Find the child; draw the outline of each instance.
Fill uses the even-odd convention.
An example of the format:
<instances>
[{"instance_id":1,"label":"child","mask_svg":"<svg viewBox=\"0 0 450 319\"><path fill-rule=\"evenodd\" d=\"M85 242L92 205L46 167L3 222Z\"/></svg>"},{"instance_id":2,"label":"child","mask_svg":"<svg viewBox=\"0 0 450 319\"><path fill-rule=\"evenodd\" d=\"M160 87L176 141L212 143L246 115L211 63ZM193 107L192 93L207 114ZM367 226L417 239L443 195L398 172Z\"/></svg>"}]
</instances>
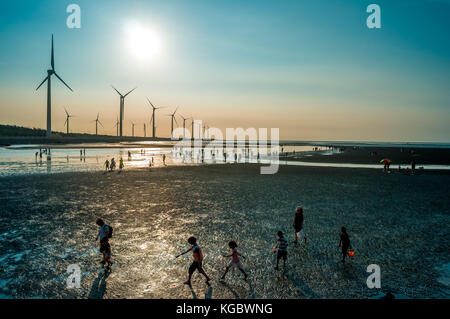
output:
<instances>
[{"instance_id":1,"label":"child","mask_svg":"<svg viewBox=\"0 0 450 319\"><path fill-rule=\"evenodd\" d=\"M109 162L108 158L105 162L105 170L108 171L109 169Z\"/></svg>"},{"instance_id":2,"label":"child","mask_svg":"<svg viewBox=\"0 0 450 319\"><path fill-rule=\"evenodd\" d=\"M277 256L277 260L276 265L273 269L278 270L279 261L282 257L283 259L283 268L287 267L286 266L287 254L287 250L288 242L284 237L282 231L278 231L277 235L278 235L279 238L276 245L273 249L272 252L274 253L278 251Z\"/></svg>"},{"instance_id":3,"label":"child","mask_svg":"<svg viewBox=\"0 0 450 319\"><path fill-rule=\"evenodd\" d=\"M192 247L186 251L176 256L176 258L180 257L180 256L185 254L192 250L193 252L193 262L189 268L188 273L189 274L188 279L184 284L191 285L191 278L196 269L202 274L205 276L206 280L206 284L210 285L209 284L210 279L205 272L202 267L203 256L202 251L196 242L196 238L195 237L191 237L188 239L188 243L193 246Z\"/></svg>"},{"instance_id":4,"label":"child","mask_svg":"<svg viewBox=\"0 0 450 319\"><path fill-rule=\"evenodd\" d=\"M346 258L348 249L351 247L349 236L346 231L346 227L342 227L341 230L339 246L342 247L342 263L344 263Z\"/></svg>"},{"instance_id":5,"label":"child","mask_svg":"<svg viewBox=\"0 0 450 319\"><path fill-rule=\"evenodd\" d=\"M122 170L124 167L123 159L124 158L120 157L119 164L119 170Z\"/></svg>"},{"instance_id":6,"label":"child","mask_svg":"<svg viewBox=\"0 0 450 319\"><path fill-rule=\"evenodd\" d=\"M110 227L105 224L103 220L99 218L100 219L97 219L96 223L99 227L99 232L97 236L96 235L96 240L100 239L100 251L103 255L103 259L100 263L104 265L107 264L107 270L112 265L111 258L111 247L109 243L109 237Z\"/></svg>"},{"instance_id":7,"label":"child","mask_svg":"<svg viewBox=\"0 0 450 319\"><path fill-rule=\"evenodd\" d=\"M232 259L228 266L227 266L223 275L220 280L224 280L226 275L230 268L237 267L244 275L244 281L246 281L248 276L242 267L242 265L239 258L240 256L244 258L237 250L237 245L235 241L230 241L228 245L231 251L231 255L223 255L223 257L232 257Z\"/></svg>"}]
</instances>

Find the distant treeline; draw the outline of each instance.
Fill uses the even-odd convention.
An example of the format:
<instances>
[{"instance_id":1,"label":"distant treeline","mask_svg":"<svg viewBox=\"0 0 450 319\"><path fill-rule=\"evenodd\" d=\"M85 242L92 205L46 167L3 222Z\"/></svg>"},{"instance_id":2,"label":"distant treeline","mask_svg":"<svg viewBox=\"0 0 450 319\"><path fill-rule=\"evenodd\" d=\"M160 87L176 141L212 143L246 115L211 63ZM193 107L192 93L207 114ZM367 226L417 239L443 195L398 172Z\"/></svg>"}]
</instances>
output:
<instances>
[{"instance_id":1,"label":"distant treeline","mask_svg":"<svg viewBox=\"0 0 450 319\"><path fill-rule=\"evenodd\" d=\"M34 128L30 128L12 125L0 125L0 136L11 136L9 137L16 136L37 136L41 137L46 135L46 130Z\"/></svg>"},{"instance_id":2,"label":"distant treeline","mask_svg":"<svg viewBox=\"0 0 450 319\"><path fill-rule=\"evenodd\" d=\"M13 125L0 125L0 136L5 137L46 137L46 130L37 128L31 128ZM84 133L71 133L68 135L65 133L52 131L52 134L56 136L95 136L95 135Z\"/></svg>"}]
</instances>

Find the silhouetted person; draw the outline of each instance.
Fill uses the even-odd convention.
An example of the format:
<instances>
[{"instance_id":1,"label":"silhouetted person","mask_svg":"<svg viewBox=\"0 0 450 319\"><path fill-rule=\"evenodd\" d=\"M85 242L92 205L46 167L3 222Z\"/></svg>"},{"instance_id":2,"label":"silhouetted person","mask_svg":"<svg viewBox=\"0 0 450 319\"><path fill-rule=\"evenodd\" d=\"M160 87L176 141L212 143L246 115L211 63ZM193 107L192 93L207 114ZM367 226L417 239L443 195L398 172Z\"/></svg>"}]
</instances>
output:
<instances>
[{"instance_id":1,"label":"silhouetted person","mask_svg":"<svg viewBox=\"0 0 450 319\"><path fill-rule=\"evenodd\" d=\"M203 256L201 248L198 245L195 237L191 237L188 239L188 243L192 246L190 248L184 252L176 256L176 258L187 253L190 251L194 252L193 253L193 262L189 268L188 273L188 280L183 284L191 285L191 281L192 275L197 269L206 279L206 283L209 285L210 278L209 278L205 272L202 267Z\"/></svg>"},{"instance_id":2,"label":"silhouetted person","mask_svg":"<svg viewBox=\"0 0 450 319\"><path fill-rule=\"evenodd\" d=\"M307 240L303 228L304 215L303 217L303 208L300 206L299 205L296 209L296 211L293 226L295 230L295 239L294 241L295 245L298 241L298 238L304 238L304 241L306 244Z\"/></svg>"},{"instance_id":3,"label":"silhouetted person","mask_svg":"<svg viewBox=\"0 0 450 319\"><path fill-rule=\"evenodd\" d=\"M244 279L246 282L247 278L247 275L245 271L242 266L242 264L239 258L239 257L243 257L244 258L237 250L237 245L235 241L230 241L228 245L231 251L231 255L225 255L224 253L223 257L232 257L231 261L226 268L224 273L221 279L224 280L227 273L228 273L229 269L235 267L239 269L244 275Z\"/></svg>"},{"instance_id":4,"label":"silhouetted person","mask_svg":"<svg viewBox=\"0 0 450 319\"><path fill-rule=\"evenodd\" d=\"M279 268L279 261L282 257L283 259L283 268L287 267L286 266L287 256L287 252L288 242L281 231L277 231L279 232L277 234L279 238L278 238L276 246L274 247L272 251L273 253L277 252L277 256L276 265L273 269L278 270Z\"/></svg>"},{"instance_id":5,"label":"silhouetted person","mask_svg":"<svg viewBox=\"0 0 450 319\"><path fill-rule=\"evenodd\" d=\"M109 242L109 238L111 238L112 231L111 230L109 226L105 224L103 220L99 218L100 219L97 219L96 223L99 227L99 232L95 239L96 241L100 238L100 252L102 253L103 257L101 264L105 265L106 263L108 268L112 265L111 258L111 248Z\"/></svg>"},{"instance_id":6,"label":"silhouetted person","mask_svg":"<svg viewBox=\"0 0 450 319\"><path fill-rule=\"evenodd\" d=\"M341 230L339 246L342 247L342 263L344 263L346 258L348 249L351 247L349 236L346 231L346 227L342 227Z\"/></svg>"}]
</instances>

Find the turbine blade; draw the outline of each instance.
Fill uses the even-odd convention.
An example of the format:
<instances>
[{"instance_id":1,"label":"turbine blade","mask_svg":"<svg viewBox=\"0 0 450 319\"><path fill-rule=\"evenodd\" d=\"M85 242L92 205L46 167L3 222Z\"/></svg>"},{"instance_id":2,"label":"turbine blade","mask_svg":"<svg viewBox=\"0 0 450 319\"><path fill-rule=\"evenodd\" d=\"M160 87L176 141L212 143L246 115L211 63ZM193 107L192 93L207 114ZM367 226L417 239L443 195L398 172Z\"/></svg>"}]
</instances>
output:
<instances>
[{"instance_id":1,"label":"turbine blade","mask_svg":"<svg viewBox=\"0 0 450 319\"><path fill-rule=\"evenodd\" d=\"M64 106L64 108L65 112L67 116L70 116L68 112Z\"/></svg>"},{"instance_id":2,"label":"turbine blade","mask_svg":"<svg viewBox=\"0 0 450 319\"><path fill-rule=\"evenodd\" d=\"M52 35L51 51L51 65L53 71L54 69L54 54L53 39L53 33Z\"/></svg>"},{"instance_id":3,"label":"turbine blade","mask_svg":"<svg viewBox=\"0 0 450 319\"><path fill-rule=\"evenodd\" d=\"M153 109L156 109L149 99L148 98L147 96L147 100Z\"/></svg>"},{"instance_id":4,"label":"turbine blade","mask_svg":"<svg viewBox=\"0 0 450 319\"><path fill-rule=\"evenodd\" d=\"M138 87L135 87L135 88L131 90L127 93L123 96L125 97L136 89Z\"/></svg>"},{"instance_id":5,"label":"turbine blade","mask_svg":"<svg viewBox=\"0 0 450 319\"><path fill-rule=\"evenodd\" d=\"M150 123L152 123L153 119L153 113L150 120Z\"/></svg>"},{"instance_id":6,"label":"turbine blade","mask_svg":"<svg viewBox=\"0 0 450 319\"><path fill-rule=\"evenodd\" d=\"M98 121L99 124L103 127L104 127L102 123L100 122L102 121Z\"/></svg>"},{"instance_id":7,"label":"turbine blade","mask_svg":"<svg viewBox=\"0 0 450 319\"><path fill-rule=\"evenodd\" d=\"M175 116L173 117L176 124L178 125L177 121Z\"/></svg>"},{"instance_id":8,"label":"turbine blade","mask_svg":"<svg viewBox=\"0 0 450 319\"><path fill-rule=\"evenodd\" d=\"M71 91L73 92L73 91L62 79L56 72L54 73L57 78Z\"/></svg>"},{"instance_id":9,"label":"turbine blade","mask_svg":"<svg viewBox=\"0 0 450 319\"><path fill-rule=\"evenodd\" d=\"M47 81L47 80L49 76L47 76L39 85L36 89L37 90L41 87L44 82Z\"/></svg>"},{"instance_id":10,"label":"turbine blade","mask_svg":"<svg viewBox=\"0 0 450 319\"><path fill-rule=\"evenodd\" d=\"M65 127L67 123L67 122L67 118L64 124Z\"/></svg>"},{"instance_id":11,"label":"turbine blade","mask_svg":"<svg viewBox=\"0 0 450 319\"><path fill-rule=\"evenodd\" d=\"M122 95L115 87L111 85L111 86L122 98Z\"/></svg>"}]
</instances>

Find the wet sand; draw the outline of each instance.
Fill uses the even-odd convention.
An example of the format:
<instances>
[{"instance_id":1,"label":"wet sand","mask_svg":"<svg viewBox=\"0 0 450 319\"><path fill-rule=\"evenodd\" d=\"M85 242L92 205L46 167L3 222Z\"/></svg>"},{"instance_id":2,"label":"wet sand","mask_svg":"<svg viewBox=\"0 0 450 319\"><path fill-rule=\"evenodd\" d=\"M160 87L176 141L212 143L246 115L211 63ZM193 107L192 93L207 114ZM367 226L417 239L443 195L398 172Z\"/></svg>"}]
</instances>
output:
<instances>
[{"instance_id":1,"label":"wet sand","mask_svg":"<svg viewBox=\"0 0 450 319\"><path fill-rule=\"evenodd\" d=\"M412 176L395 173L383 174L381 170L282 166L276 175L259 175L259 165L232 164L191 167L170 167L109 173L98 172L24 176L0 178L0 298L307 298L368 298L380 292L366 287L366 267L370 264L380 264L382 275L382 288L413 298L450 298L449 288L442 282L440 268L449 262L450 174L443 172L425 172ZM186 238L196 235L205 255L204 268L214 282L208 288L200 274L194 273L192 289L184 285L192 255L174 259L175 255L187 247ZM115 228L111 243L115 265L107 277L100 268L98 246L94 241L97 230L95 223L96 217L101 217ZM249 274L250 281L245 284L239 271L230 271L224 285L218 281L229 260L220 256L227 252L228 240L236 240L243 255L247 257L243 262ZM290 242L288 250L288 268L284 271L273 271L275 257L271 252L278 230L285 231ZM305 230L309 240L308 244L293 245L293 211L299 203L305 208ZM338 239L340 226L347 226L356 255L345 267L339 261ZM82 272L81 289L67 289L66 284L68 264L79 264Z\"/></svg>"},{"instance_id":2,"label":"wet sand","mask_svg":"<svg viewBox=\"0 0 450 319\"><path fill-rule=\"evenodd\" d=\"M450 165L450 148L410 148L388 147L343 147L343 152L323 156L321 151L314 151L294 154L289 154L281 159L298 160L310 162L333 163L346 163L369 164L374 164L379 163L382 159L387 158L392 160L391 168L396 168L396 165L410 165L413 159L416 163L416 168L423 164Z\"/></svg>"}]
</instances>

